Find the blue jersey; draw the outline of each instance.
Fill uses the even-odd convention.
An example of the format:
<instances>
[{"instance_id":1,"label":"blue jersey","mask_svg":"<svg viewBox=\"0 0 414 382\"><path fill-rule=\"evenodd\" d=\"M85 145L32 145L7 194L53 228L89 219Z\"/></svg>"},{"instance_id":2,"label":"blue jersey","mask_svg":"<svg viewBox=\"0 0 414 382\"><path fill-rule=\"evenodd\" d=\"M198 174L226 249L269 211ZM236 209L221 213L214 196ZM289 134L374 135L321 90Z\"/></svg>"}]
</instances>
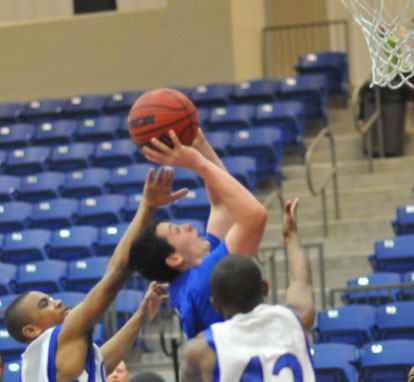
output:
<instances>
[{"instance_id":1,"label":"blue jersey","mask_svg":"<svg viewBox=\"0 0 414 382\"><path fill-rule=\"evenodd\" d=\"M224 241L219 242L219 239L212 235L207 233L205 239L211 243L210 253L205 257L200 265L192 267L175 278L170 284L170 291L171 303L180 313L183 329L188 338L192 338L215 322L220 322L224 320L223 316L220 313L216 312L210 302L211 291L209 284L209 278L214 267L219 260L229 253Z\"/></svg>"},{"instance_id":2,"label":"blue jersey","mask_svg":"<svg viewBox=\"0 0 414 382\"><path fill-rule=\"evenodd\" d=\"M28 346L22 357L22 382L56 382L56 368L55 361L57 342L57 338L61 328L61 324L45 331ZM85 369L76 382L105 382L105 373L102 354L98 346L90 342L87 358L85 364Z\"/></svg>"}]
</instances>

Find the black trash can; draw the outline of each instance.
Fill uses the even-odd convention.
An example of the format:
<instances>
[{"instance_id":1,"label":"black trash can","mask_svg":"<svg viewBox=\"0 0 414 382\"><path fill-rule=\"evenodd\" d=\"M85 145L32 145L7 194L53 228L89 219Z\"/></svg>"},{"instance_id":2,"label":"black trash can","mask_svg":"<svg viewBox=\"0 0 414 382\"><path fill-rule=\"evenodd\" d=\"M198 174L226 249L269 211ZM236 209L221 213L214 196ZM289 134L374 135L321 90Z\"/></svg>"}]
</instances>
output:
<instances>
[{"instance_id":1,"label":"black trash can","mask_svg":"<svg viewBox=\"0 0 414 382\"><path fill-rule=\"evenodd\" d=\"M380 91L381 107L381 115L383 127L383 140L384 154L387 156L397 156L403 154L404 132L406 113L407 92L404 88L392 89L385 87L379 87ZM361 89L359 94L360 110L359 118L366 122L375 110L375 89L370 87L370 83L368 81ZM372 147L374 156L379 156L380 152L379 147L379 139L377 122L373 124L372 131ZM367 152L367 141L368 137L364 136L363 146L365 155Z\"/></svg>"}]
</instances>

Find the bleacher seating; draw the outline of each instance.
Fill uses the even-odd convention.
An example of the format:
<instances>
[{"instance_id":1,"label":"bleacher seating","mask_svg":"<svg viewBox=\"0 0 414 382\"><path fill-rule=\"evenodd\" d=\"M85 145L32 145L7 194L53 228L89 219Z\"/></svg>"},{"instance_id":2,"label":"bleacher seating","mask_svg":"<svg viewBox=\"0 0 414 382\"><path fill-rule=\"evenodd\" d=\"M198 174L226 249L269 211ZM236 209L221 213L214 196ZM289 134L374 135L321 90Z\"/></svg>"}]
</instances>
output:
<instances>
[{"instance_id":1,"label":"bleacher seating","mask_svg":"<svg viewBox=\"0 0 414 382\"><path fill-rule=\"evenodd\" d=\"M399 236L375 242L374 247L374 254L369 257L369 259L375 272L398 272L400 273L414 270L414 234L406 234L408 235Z\"/></svg>"},{"instance_id":2,"label":"bleacher seating","mask_svg":"<svg viewBox=\"0 0 414 382\"><path fill-rule=\"evenodd\" d=\"M57 119L62 112L65 103L65 99L51 98L49 99L45 99L33 100L24 105L23 112L22 110L21 116L24 120L35 121L46 121L50 120Z\"/></svg>"},{"instance_id":3,"label":"bleacher seating","mask_svg":"<svg viewBox=\"0 0 414 382\"><path fill-rule=\"evenodd\" d=\"M45 172L37 174L26 175L21 178L20 188L16 192L16 199L32 203L33 203L50 199L55 199L59 197L59 191L65 180L65 176L63 173L53 172Z\"/></svg>"},{"instance_id":4,"label":"bleacher seating","mask_svg":"<svg viewBox=\"0 0 414 382\"><path fill-rule=\"evenodd\" d=\"M197 219L205 221L207 219L210 212L210 203L208 197L207 192L205 188L196 188L191 190L182 198L177 200L171 207L175 217L183 219Z\"/></svg>"},{"instance_id":5,"label":"bleacher seating","mask_svg":"<svg viewBox=\"0 0 414 382\"><path fill-rule=\"evenodd\" d=\"M86 293L102 278L106 270L108 262L108 257L94 257L96 258L81 259L69 262L67 276L63 283L67 291L74 291Z\"/></svg>"},{"instance_id":6,"label":"bleacher seating","mask_svg":"<svg viewBox=\"0 0 414 382\"><path fill-rule=\"evenodd\" d=\"M414 340L386 340L367 344L361 349L360 356L361 360L360 373L360 380L371 382L381 382L385 381L402 382L406 382L409 370L412 366L412 355L414 351Z\"/></svg>"},{"instance_id":7,"label":"bleacher seating","mask_svg":"<svg viewBox=\"0 0 414 382\"><path fill-rule=\"evenodd\" d=\"M0 266L0 296L2 295L6 295L12 293L11 282L15 280L16 276L16 266L12 264L7 264L1 263Z\"/></svg>"},{"instance_id":8,"label":"bleacher seating","mask_svg":"<svg viewBox=\"0 0 414 382\"><path fill-rule=\"evenodd\" d=\"M75 136L78 141L86 141L93 142L107 140L111 140L115 138L117 132L120 127L122 121L120 116L99 116L95 118L88 118L81 121L78 126Z\"/></svg>"},{"instance_id":9,"label":"bleacher seating","mask_svg":"<svg viewBox=\"0 0 414 382\"><path fill-rule=\"evenodd\" d=\"M28 123L16 123L14 124L0 125L0 149L5 149L9 150L14 149L26 147L30 144L30 141L34 133L35 125Z\"/></svg>"},{"instance_id":10,"label":"bleacher seating","mask_svg":"<svg viewBox=\"0 0 414 382\"><path fill-rule=\"evenodd\" d=\"M67 266L66 262L58 260L45 260L31 263L22 264L17 267L16 279L10 284L14 293L21 293L26 291L35 290L43 292L48 294L63 291L62 281L66 274Z\"/></svg>"},{"instance_id":11,"label":"bleacher seating","mask_svg":"<svg viewBox=\"0 0 414 382\"><path fill-rule=\"evenodd\" d=\"M143 196L142 194L133 194L129 195L128 194L125 204L121 210L121 215L124 221L129 222L132 220L135 215ZM157 219L169 219L173 217L170 206L166 205L167 206L159 206L156 210L153 217Z\"/></svg>"},{"instance_id":12,"label":"bleacher seating","mask_svg":"<svg viewBox=\"0 0 414 382\"><path fill-rule=\"evenodd\" d=\"M70 171L74 171L86 168L90 166L92 157L94 153L95 147L93 143L87 142L76 142L70 144L64 145L60 145L53 148L51 153L47 161L48 167L53 171L61 171L65 172Z\"/></svg>"},{"instance_id":13,"label":"bleacher seating","mask_svg":"<svg viewBox=\"0 0 414 382\"><path fill-rule=\"evenodd\" d=\"M224 164L229 173L233 176L250 191L254 192L255 188L257 168L256 159L248 156L232 156L228 157L222 158Z\"/></svg>"},{"instance_id":14,"label":"bleacher seating","mask_svg":"<svg viewBox=\"0 0 414 382\"><path fill-rule=\"evenodd\" d=\"M32 175L36 173L46 171L46 161L48 157L49 159L51 149L49 147L41 146L32 146L30 147L15 149L9 152L7 158L5 165L5 173L12 175Z\"/></svg>"},{"instance_id":15,"label":"bleacher seating","mask_svg":"<svg viewBox=\"0 0 414 382\"><path fill-rule=\"evenodd\" d=\"M199 177L198 174L191 170L186 168L174 168L174 181L173 186L175 190L185 187L191 189L202 187L203 183Z\"/></svg>"},{"instance_id":16,"label":"bleacher seating","mask_svg":"<svg viewBox=\"0 0 414 382\"><path fill-rule=\"evenodd\" d=\"M157 166L150 164L132 164L130 165L116 168L111 171L110 176L106 181L106 187L111 193L134 194L138 193L142 193L143 189L149 169Z\"/></svg>"},{"instance_id":17,"label":"bleacher seating","mask_svg":"<svg viewBox=\"0 0 414 382\"><path fill-rule=\"evenodd\" d=\"M252 105L228 105L230 106L212 108L209 119L208 126L208 130L212 131L216 130L233 132L242 129L246 129L250 127L255 113L255 107Z\"/></svg>"},{"instance_id":18,"label":"bleacher seating","mask_svg":"<svg viewBox=\"0 0 414 382\"><path fill-rule=\"evenodd\" d=\"M409 234L414 234L414 204L408 204L406 205L397 207L396 212L396 220L392 221L392 225L396 234L398 235Z\"/></svg>"},{"instance_id":19,"label":"bleacher seating","mask_svg":"<svg viewBox=\"0 0 414 382\"><path fill-rule=\"evenodd\" d=\"M104 108L104 112L111 114L127 114L134 103L145 91L138 90L136 91L131 91L119 92L115 93L108 97L105 103Z\"/></svg>"},{"instance_id":20,"label":"bleacher seating","mask_svg":"<svg viewBox=\"0 0 414 382\"><path fill-rule=\"evenodd\" d=\"M354 345L339 343L328 343L324 344L314 344L312 348L312 352L314 367L318 382L358 382L358 370L359 354L358 350Z\"/></svg>"},{"instance_id":21,"label":"bleacher seating","mask_svg":"<svg viewBox=\"0 0 414 382\"><path fill-rule=\"evenodd\" d=\"M63 107L63 113L65 117L72 117L77 118L92 117L100 114L104 108L107 98L107 96L99 94L89 94L87 95L75 96L66 101Z\"/></svg>"},{"instance_id":22,"label":"bleacher seating","mask_svg":"<svg viewBox=\"0 0 414 382\"><path fill-rule=\"evenodd\" d=\"M27 346L13 339L10 335L7 330L3 329L0 332L0 353L3 357L3 361L6 365L12 363L20 361L21 355L24 351ZM4 379L4 382L9 382L8 380Z\"/></svg>"},{"instance_id":23,"label":"bleacher seating","mask_svg":"<svg viewBox=\"0 0 414 382\"><path fill-rule=\"evenodd\" d=\"M30 213L33 206L30 203L17 201L13 201L1 204L0 205L0 233L7 233L22 230L26 228L26 220Z\"/></svg>"},{"instance_id":24,"label":"bleacher seating","mask_svg":"<svg viewBox=\"0 0 414 382\"><path fill-rule=\"evenodd\" d=\"M97 245L97 251L96 255L101 256L111 256L114 251L116 246L119 242L129 225L127 222L118 224L106 227L101 227L99 230L99 239Z\"/></svg>"},{"instance_id":25,"label":"bleacher seating","mask_svg":"<svg viewBox=\"0 0 414 382\"><path fill-rule=\"evenodd\" d=\"M4 295L0 295L0 311L7 309L7 308L18 296L18 294L5 294L7 295L2 294ZM5 329L4 316L4 312L0 312L0 329ZM1 264L0 266L0 270L1 268L3 264ZM15 275L13 275L13 280L15 277Z\"/></svg>"},{"instance_id":26,"label":"bleacher seating","mask_svg":"<svg viewBox=\"0 0 414 382\"><path fill-rule=\"evenodd\" d=\"M3 124L12 123L17 121L17 120L20 116L24 106L20 103L16 102L1 102L0 105L0 123Z\"/></svg>"},{"instance_id":27,"label":"bleacher seating","mask_svg":"<svg viewBox=\"0 0 414 382\"><path fill-rule=\"evenodd\" d=\"M207 107L211 108L224 106L230 103L234 88L232 83L210 83L206 84L200 85L194 88L190 96L192 100L196 107Z\"/></svg>"},{"instance_id":28,"label":"bleacher seating","mask_svg":"<svg viewBox=\"0 0 414 382\"><path fill-rule=\"evenodd\" d=\"M38 261L47 259L46 252L46 247L51 239L51 231L43 229L30 229L19 232L13 232L5 235L2 247L0 249L1 262L19 264L24 263Z\"/></svg>"},{"instance_id":29,"label":"bleacher seating","mask_svg":"<svg viewBox=\"0 0 414 382\"><path fill-rule=\"evenodd\" d=\"M98 241L98 228L90 226L71 226L73 227L63 228L52 233L52 238L49 244L46 248L47 254L49 258L69 261L70 260L94 256L96 248L95 248Z\"/></svg>"},{"instance_id":30,"label":"bleacher seating","mask_svg":"<svg viewBox=\"0 0 414 382\"><path fill-rule=\"evenodd\" d=\"M17 361L12 361L7 363L4 365L4 369L3 380L9 382L19 382L21 381L20 377L21 367L21 361L19 360L15 360Z\"/></svg>"},{"instance_id":31,"label":"bleacher seating","mask_svg":"<svg viewBox=\"0 0 414 382\"><path fill-rule=\"evenodd\" d=\"M276 94L278 90L279 85L279 81L275 79L254 79L256 80L243 81L236 84L234 88L233 98L237 104L238 103L258 104L272 102L275 100Z\"/></svg>"},{"instance_id":32,"label":"bleacher seating","mask_svg":"<svg viewBox=\"0 0 414 382\"><path fill-rule=\"evenodd\" d=\"M376 326L379 340L398 339L414 339L414 323L412 319L414 312L414 301L399 301L391 304L384 305L378 308L378 313L376 321Z\"/></svg>"},{"instance_id":33,"label":"bleacher seating","mask_svg":"<svg viewBox=\"0 0 414 382\"><path fill-rule=\"evenodd\" d=\"M0 175L0 202L8 202L14 200L16 191L20 190L21 178L17 176L5 175Z\"/></svg>"},{"instance_id":34,"label":"bleacher seating","mask_svg":"<svg viewBox=\"0 0 414 382\"><path fill-rule=\"evenodd\" d=\"M122 289L118 294L115 301L116 310L117 314L117 318L118 328L122 327L129 318L135 313L139 306L143 298L143 291L138 291L127 289Z\"/></svg>"},{"instance_id":35,"label":"bleacher seating","mask_svg":"<svg viewBox=\"0 0 414 382\"><path fill-rule=\"evenodd\" d=\"M34 204L27 219L27 223L30 228L43 228L51 230L55 230L73 225L72 216L78 209L78 205L79 201L77 199L63 198L53 200L45 201Z\"/></svg>"},{"instance_id":36,"label":"bleacher seating","mask_svg":"<svg viewBox=\"0 0 414 382\"><path fill-rule=\"evenodd\" d=\"M377 311L375 307L368 305L348 305L340 307L331 308L317 313L317 326L314 331L315 337L315 342L320 343L332 342L347 343L360 347L364 344L375 340L374 329Z\"/></svg>"},{"instance_id":37,"label":"bleacher seating","mask_svg":"<svg viewBox=\"0 0 414 382\"><path fill-rule=\"evenodd\" d=\"M109 168L125 166L133 163L137 161L142 161L142 156L138 152L137 148L131 139L117 139L119 140L107 141L95 144L95 150L92 157L92 162L94 166L105 167Z\"/></svg>"},{"instance_id":38,"label":"bleacher seating","mask_svg":"<svg viewBox=\"0 0 414 382\"><path fill-rule=\"evenodd\" d=\"M56 120L54 121L49 121L41 123L36 125L34 133L32 139L33 144L38 145L48 145L52 146L57 145L66 145L72 142L75 133L78 125L78 121L70 120Z\"/></svg>"},{"instance_id":39,"label":"bleacher seating","mask_svg":"<svg viewBox=\"0 0 414 382\"><path fill-rule=\"evenodd\" d=\"M228 155L229 155L228 150L228 146L232 138L232 133L225 131L217 131L211 132L207 131L206 133L205 131L205 136L211 146L215 151L219 157L224 157Z\"/></svg>"}]
</instances>

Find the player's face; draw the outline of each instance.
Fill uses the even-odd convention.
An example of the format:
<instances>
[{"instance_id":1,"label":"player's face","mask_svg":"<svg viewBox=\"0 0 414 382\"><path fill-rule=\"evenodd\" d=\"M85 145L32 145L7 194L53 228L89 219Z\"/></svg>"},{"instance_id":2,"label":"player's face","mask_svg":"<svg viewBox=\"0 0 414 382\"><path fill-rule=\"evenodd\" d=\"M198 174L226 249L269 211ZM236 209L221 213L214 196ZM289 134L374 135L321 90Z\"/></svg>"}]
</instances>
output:
<instances>
[{"instance_id":1,"label":"player's face","mask_svg":"<svg viewBox=\"0 0 414 382\"><path fill-rule=\"evenodd\" d=\"M129 373L127 370L125 363L121 361L113 372L108 376L107 377L106 382L128 382Z\"/></svg>"},{"instance_id":2,"label":"player's face","mask_svg":"<svg viewBox=\"0 0 414 382\"><path fill-rule=\"evenodd\" d=\"M200 264L205 255L208 254L210 247L210 243L204 239L204 237L198 234L197 230L192 227L189 223L178 225L167 222L162 222L157 225L156 232L160 236L165 237L169 244L173 246L178 254L179 253L183 258L185 267L189 267Z\"/></svg>"},{"instance_id":3,"label":"player's face","mask_svg":"<svg viewBox=\"0 0 414 382\"><path fill-rule=\"evenodd\" d=\"M69 312L69 308L62 304L62 300L55 300L44 292L34 291L28 294L24 300L24 305L23 307L30 318L31 324L39 328L43 331L49 328L57 325L63 322L66 316Z\"/></svg>"}]
</instances>

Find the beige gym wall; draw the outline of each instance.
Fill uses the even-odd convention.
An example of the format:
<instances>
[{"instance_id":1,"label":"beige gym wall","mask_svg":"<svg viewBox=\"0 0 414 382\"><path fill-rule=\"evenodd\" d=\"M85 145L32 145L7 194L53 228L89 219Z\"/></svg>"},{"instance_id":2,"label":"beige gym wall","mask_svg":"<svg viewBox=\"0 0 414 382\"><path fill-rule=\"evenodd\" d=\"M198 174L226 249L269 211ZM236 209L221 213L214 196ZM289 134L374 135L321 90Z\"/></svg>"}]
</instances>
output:
<instances>
[{"instance_id":1,"label":"beige gym wall","mask_svg":"<svg viewBox=\"0 0 414 382\"><path fill-rule=\"evenodd\" d=\"M232 81L234 77L233 49L230 1L216 0L169 0L167 7L144 11L112 12L64 18L57 20L27 22L0 26L0 48L2 52L0 63L0 100L12 100L21 101L45 97L66 97L77 94L98 92L109 93L126 89L145 89L153 87L171 85L195 85L199 83L218 81Z\"/></svg>"}]
</instances>

